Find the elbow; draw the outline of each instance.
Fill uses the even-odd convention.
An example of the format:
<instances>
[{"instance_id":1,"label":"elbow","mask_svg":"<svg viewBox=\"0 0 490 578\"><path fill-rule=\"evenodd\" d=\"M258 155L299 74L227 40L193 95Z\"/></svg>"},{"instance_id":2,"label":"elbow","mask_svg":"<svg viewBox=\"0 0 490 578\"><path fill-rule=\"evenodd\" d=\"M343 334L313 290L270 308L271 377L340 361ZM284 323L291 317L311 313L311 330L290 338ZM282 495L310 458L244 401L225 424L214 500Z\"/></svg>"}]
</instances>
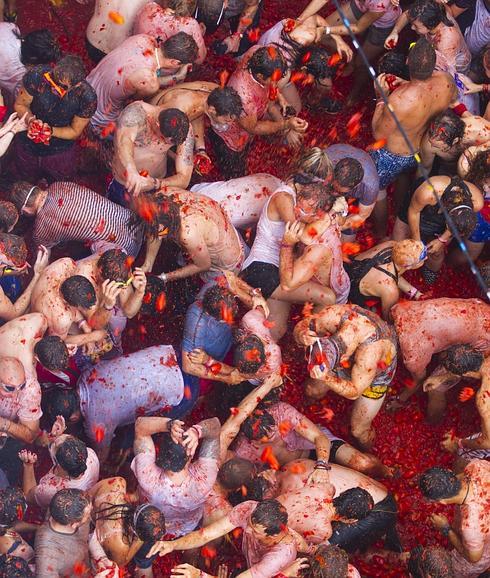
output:
<instances>
[{"instance_id":1,"label":"elbow","mask_svg":"<svg viewBox=\"0 0 490 578\"><path fill-rule=\"evenodd\" d=\"M286 292L290 292L294 290L296 287L290 282L282 282L281 280L280 287L281 289Z\"/></svg>"},{"instance_id":2,"label":"elbow","mask_svg":"<svg viewBox=\"0 0 490 578\"><path fill-rule=\"evenodd\" d=\"M135 425L135 438L140 437L144 435L144 417L139 416L136 420Z\"/></svg>"}]
</instances>

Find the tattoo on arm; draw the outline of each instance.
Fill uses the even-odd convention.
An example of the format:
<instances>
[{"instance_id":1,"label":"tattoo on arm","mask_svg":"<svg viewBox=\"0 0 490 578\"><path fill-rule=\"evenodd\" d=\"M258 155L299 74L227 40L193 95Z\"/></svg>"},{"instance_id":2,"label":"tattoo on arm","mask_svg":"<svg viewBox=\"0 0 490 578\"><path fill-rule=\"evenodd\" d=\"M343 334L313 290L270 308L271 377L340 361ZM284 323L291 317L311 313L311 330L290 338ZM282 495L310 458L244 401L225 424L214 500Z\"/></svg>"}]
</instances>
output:
<instances>
[{"instance_id":1,"label":"tattoo on arm","mask_svg":"<svg viewBox=\"0 0 490 578\"><path fill-rule=\"evenodd\" d=\"M118 128L131 127L141 127L145 125L146 121L146 114L141 104L137 103L132 103L126 107L120 115L118 119L117 124Z\"/></svg>"},{"instance_id":2,"label":"tattoo on arm","mask_svg":"<svg viewBox=\"0 0 490 578\"><path fill-rule=\"evenodd\" d=\"M199 458L209 458L218 460L220 453L220 441L219 437L215 438L204 439L201 446L199 453Z\"/></svg>"},{"instance_id":3,"label":"tattoo on arm","mask_svg":"<svg viewBox=\"0 0 490 578\"><path fill-rule=\"evenodd\" d=\"M190 166L193 164L194 154L194 137L189 133L184 143L184 161L185 165Z\"/></svg>"},{"instance_id":4,"label":"tattoo on arm","mask_svg":"<svg viewBox=\"0 0 490 578\"><path fill-rule=\"evenodd\" d=\"M134 454L136 455L142 453L150 453L155 451L154 443L151 436L147 436L140 438L136 438L134 442Z\"/></svg>"}]
</instances>

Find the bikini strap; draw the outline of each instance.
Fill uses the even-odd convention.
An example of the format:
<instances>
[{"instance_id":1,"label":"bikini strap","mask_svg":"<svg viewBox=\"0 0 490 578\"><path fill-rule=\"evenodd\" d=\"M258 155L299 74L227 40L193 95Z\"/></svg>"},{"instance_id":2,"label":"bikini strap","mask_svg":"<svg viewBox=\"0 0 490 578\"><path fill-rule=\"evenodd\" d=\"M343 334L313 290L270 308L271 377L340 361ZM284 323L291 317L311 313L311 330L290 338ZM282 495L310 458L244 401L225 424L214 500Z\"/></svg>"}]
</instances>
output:
<instances>
[{"instance_id":1,"label":"bikini strap","mask_svg":"<svg viewBox=\"0 0 490 578\"><path fill-rule=\"evenodd\" d=\"M392 262L392 247L387 247L378 253L373 259L374 263L373 268L383 273L394 280L398 284L398 272L395 265L395 272L394 274L380 266Z\"/></svg>"}]
</instances>

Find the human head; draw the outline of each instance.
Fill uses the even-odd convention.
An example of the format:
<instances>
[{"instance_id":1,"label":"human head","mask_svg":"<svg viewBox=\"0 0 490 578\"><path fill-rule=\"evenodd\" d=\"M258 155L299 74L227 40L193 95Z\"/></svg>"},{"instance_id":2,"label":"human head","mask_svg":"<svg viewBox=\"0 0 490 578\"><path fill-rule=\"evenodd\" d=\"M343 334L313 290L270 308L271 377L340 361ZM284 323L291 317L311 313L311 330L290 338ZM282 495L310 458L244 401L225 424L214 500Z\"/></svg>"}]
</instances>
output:
<instances>
[{"instance_id":1,"label":"human head","mask_svg":"<svg viewBox=\"0 0 490 578\"><path fill-rule=\"evenodd\" d=\"M337 162L334 168L332 187L335 193L340 195L344 195L350 192L355 187L361 183L364 177L364 171L360 161L350 157L345 157Z\"/></svg>"},{"instance_id":2,"label":"human head","mask_svg":"<svg viewBox=\"0 0 490 578\"><path fill-rule=\"evenodd\" d=\"M271 487L271 483L264 476L257 476L240 485L237 489L228 495L228 499L231 505L235 506L245 501L250 500L261 502L264 500Z\"/></svg>"},{"instance_id":3,"label":"human head","mask_svg":"<svg viewBox=\"0 0 490 578\"><path fill-rule=\"evenodd\" d=\"M314 554L308 558L309 565L308 578L348 578L348 571L349 559L347 553L336 545L320 545L316 550Z\"/></svg>"},{"instance_id":4,"label":"human head","mask_svg":"<svg viewBox=\"0 0 490 578\"><path fill-rule=\"evenodd\" d=\"M159 451L155 462L157 466L166 471L177 472L182 471L188 462L189 458L184 447L180 444L175 443L168 432L164 432L161 436L159 447Z\"/></svg>"},{"instance_id":5,"label":"human head","mask_svg":"<svg viewBox=\"0 0 490 578\"><path fill-rule=\"evenodd\" d=\"M63 526L70 526L75 530L89 520L91 509L91 502L89 497L81 489L61 489L56 493L51 500L49 507L50 515L54 521Z\"/></svg>"},{"instance_id":6,"label":"human head","mask_svg":"<svg viewBox=\"0 0 490 578\"><path fill-rule=\"evenodd\" d=\"M288 515L286 510L282 504L276 500L271 499L260 502L252 514L250 519L252 528L257 535L266 537L275 536L283 532L286 528L288 521Z\"/></svg>"},{"instance_id":7,"label":"human head","mask_svg":"<svg viewBox=\"0 0 490 578\"><path fill-rule=\"evenodd\" d=\"M331 63L333 58L324 47L313 45L301 49L296 57L295 68L304 74L311 75L315 81L323 86L328 88L332 86L332 79L335 73L337 67Z\"/></svg>"},{"instance_id":8,"label":"human head","mask_svg":"<svg viewBox=\"0 0 490 578\"><path fill-rule=\"evenodd\" d=\"M49 448L51 456L54 460L67 474L70 478L75 479L84 474L87 468L88 451L85 443L76 437L69 435L63 435L58 437L55 441L50 444Z\"/></svg>"},{"instance_id":9,"label":"human head","mask_svg":"<svg viewBox=\"0 0 490 578\"><path fill-rule=\"evenodd\" d=\"M3 536L12 525L16 522L23 519L25 513L27 508L27 503L24 494L19 488L11 487L7 487L6 489L0 490L0 536Z\"/></svg>"},{"instance_id":10,"label":"human head","mask_svg":"<svg viewBox=\"0 0 490 578\"><path fill-rule=\"evenodd\" d=\"M165 282L157 276L153 275L146 275L146 281L145 293L140 310L141 313L145 315L151 315L160 314L166 310L167 300L166 301Z\"/></svg>"},{"instance_id":11,"label":"human head","mask_svg":"<svg viewBox=\"0 0 490 578\"><path fill-rule=\"evenodd\" d=\"M245 436L248 439L252 441L257 441L270 438L276 425L274 418L266 409L256 409L243 423L241 427L241 431Z\"/></svg>"},{"instance_id":12,"label":"human head","mask_svg":"<svg viewBox=\"0 0 490 578\"><path fill-rule=\"evenodd\" d=\"M245 484L252 480L256 473L258 467L254 463L246 459L235 456L223 463L218 472L218 480L223 487L228 490L235 490Z\"/></svg>"},{"instance_id":13,"label":"human head","mask_svg":"<svg viewBox=\"0 0 490 578\"><path fill-rule=\"evenodd\" d=\"M172 240L178 242L180 236L181 224L180 205L175 202L172 198L168 197L161 202L152 205L154 212L152 220L146 223L148 233L151 237ZM135 210L139 211L139 207Z\"/></svg>"},{"instance_id":14,"label":"human head","mask_svg":"<svg viewBox=\"0 0 490 578\"><path fill-rule=\"evenodd\" d=\"M131 278L131 271L132 259L128 257L125 252L118 248L114 248L104 252L99 258L97 262L97 266L101 279L104 280L114 281L122 286L125 286Z\"/></svg>"},{"instance_id":15,"label":"human head","mask_svg":"<svg viewBox=\"0 0 490 578\"><path fill-rule=\"evenodd\" d=\"M0 277L19 273L26 269L27 265L27 247L23 238L19 236L6 233L0 233Z\"/></svg>"},{"instance_id":16,"label":"human head","mask_svg":"<svg viewBox=\"0 0 490 578\"><path fill-rule=\"evenodd\" d=\"M453 24L448 18L446 14L446 10L444 6L440 4L435 0L415 0L408 10L408 17L412 28L417 34L424 35L433 30L441 23L452 28Z\"/></svg>"},{"instance_id":17,"label":"human head","mask_svg":"<svg viewBox=\"0 0 490 578\"><path fill-rule=\"evenodd\" d=\"M14 556L0 555L0 578L34 578L34 575L29 566L28 561L22 558Z\"/></svg>"},{"instance_id":18,"label":"human head","mask_svg":"<svg viewBox=\"0 0 490 578\"><path fill-rule=\"evenodd\" d=\"M465 177L466 180L476 185L485 194L490 193L490 150L486 150L480 151L473 156L469 162L469 169Z\"/></svg>"},{"instance_id":19,"label":"human head","mask_svg":"<svg viewBox=\"0 0 490 578\"><path fill-rule=\"evenodd\" d=\"M75 275L66 279L60 286L60 291L65 301L71 306L86 309L93 307L97 301L95 289L91 282L86 277L79 275Z\"/></svg>"},{"instance_id":20,"label":"human head","mask_svg":"<svg viewBox=\"0 0 490 578\"><path fill-rule=\"evenodd\" d=\"M215 88L209 95L206 105L206 112L213 122L217 124L224 124L231 123L242 115L243 111L243 105L241 97L233 87Z\"/></svg>"},{"instance_id":21,"label":"human head","mask_svg":"<svg viewBox=\"0 0 490 578\"><path fill-rule=\"evenodd\" d=\"M61 416L65 419L66 423L74 423L79 421L81 416L80 411L80 401L76 390L62 387L55 387L50 389L48 395L43 395L42 402L42 407L44 415L46 415L48 423L51 425L55 422L57 416Z\"/></svg>"},{"instance_id":22,"label":"human head","mask_svg":"<svg viewBox=\"0 0 490 578\"><path fill-rule=\"evenodd\" d=\"M186 140L190 126L189 120L186 114L178 109L174 108L171 108L160 111L158 118L160 132L164 138L175 146L179 146Z\"/></svg>"},{"instance_id":23,"label":"human head","mask_svg":"<svg viewBox=\"0 0 490 578\"><path fill-rule=\"evenodd\" d=\"M325 181L326 182L332 182L334 167L325 149L318 147L313 147L309 149L306 149L300 157L297 164L299 174L300 173L304 173Z\"/></svg>"},{"instance_id":24,"label":"human head","mask_svg":"<svg viewBox=\"0 0 490 578\"><path fill-rule=\"evenodd\" d=\"M0 200L0 233L9 233L14 228L17 223L19 218L19 214L16 207L13 203L8 201Z\"/></svg>"},{"instance_id":25,"label":"human head","mask_svg":"<svg viewBox=\"0 0 490 578\"><path fill-rule=\"evenodd\" d=\"M258 336L251 334L242 334L238 333L238 338L233 351L233 364L241 373L248 374L254 374L265 364L266 360L264 345Z\"/></svg>"},{"instance_id":26,"label":"human head","mask_svg":"<svg viewBox=\"0 0 490 578\"><path fill-rule=\"evenodd\" d=\"M431 546L427 547L418 546L411 551L407 567L409 575L413 578L457 578L453 571L451 554L448 550L438 547Z\"/></svg>"},{"instance_id":27,"label":"human head","mask_svg":"<svg viewBox=\"0 0 490 578\"><path fill-rule=\"evenodd\" d=\"M31 216L35 216L37 212L39 199L43 191L38 187L26 181L18 181L13 186L11 194L11 200L16 207L19 213Z\"/></svg>"},{"instance_id":28,"label":"human head","mask_svg":"<svg viewBox=\"0 0 490 578\"><path fill-rule=\"evenodd\" d=\"M389 51L382 56L379 60L376 67L378 75L383 74L391 74L403 79L408 80L409 78L409 72L407 64L407 59L404 54L394 51Z\"/></svg>"},{"instance_id":29,"label":"human head","mask_svg":"<svg viewBox=\"0 0 490 578\"><path fill-rule=\"evenodd\" d=\"M26 386L26 377L23 365L18 359L11 357L0 357L0 397L9 397L18 395Z\"/></svg>"},{"instance_id":30,"label":"human head","mask_svg":"<svg viewBox=\"0 0 490 578\"><path fill-rule=\"evenodd\" d=\"M469 372L475 372L479 370L484 360L484 355L469 344L458 344L450 347L445 351L442 357L442 365L450 372L457 375L463 375Z\"/></svg>"},{"instance_id":31,"label":"human head","mask_svg":"<svg viewBox=\"0 0 490 578\"><path fill-rule=\"evenodd\" d=\"M226 322L230 324L234 322L238 315L238 303L231 291L228 289L219 285L212 285L205 293L202 299L202 307L204 312L218 320Z\"/></svg>"},{"instance_id":32,"label":"human head","mask_svg":"<svg viewBox=\"0 0 490 578\"><path fill-rule=\"evenodd\" d=\"M355 487L344 491L333 500L333 505L336 512L336 518L346 520L362 520L370 513L374 506L374 501L371 495L364 488Z\"/></svg>"},{"instance_id":33,"label":"human head","mask_svg":"<svg viewBox=\"0 0 490 578\"><path fill-rule=\"evenodd\" d=\"M31 32L21 38L21 60L24 65L35 65L48 64L56 62L61 58L61 51L58 43L49 29L39 29Z\"/></svg>"},{"instance_id":34,"label":"human head","mask_svg":"<svg viewBox=\"0 0 490 578\"><path fill-rule=\"evenodd\" d=\"M55 82L65 89L68 89L77 85L84 80L86 76L86 72L84 64L80 57L73 55L66 55L59 60L54 66L52 75Z\"/></svg>"},{"instance_id":35,"label":"human head","mask_svg":"<svg viewBox=\"0 0 490 578\"><path fill-rule=\"evenodd\" d=\"M444 502L444 500L452 498L460 492L461 488L461 482L451 470L437 467L433 467L426 470L421 476L419 480L419 487L423 495L430 500Z\"/></svg>"},{"instance_id":36,"label":"human head","mask_svg":"<svg viewBox=\"0 0 490 578\"><path fill-rule=\"evenodd\" d=\"M466 126L463 120L450 109L438 115L431 123L428 130L428 139L431 145L443 151L447 152L460 143L464 136Z\"/></svg>"},{"instance_id":37,"label":"human head","mask_svg":"<svg viewBox=\"0 0 490 578\"><path fill-rule=\"evenodd\" d=\"M196 10L194 16L198 21L206 26L206 32L211 35L218 27L222 20L225 8L225 0L197 0Z\"/></svg>"},{"instance_id":38,"label":"human head","mask_svg":"<svg viewBox=\"0 0 490 578\"><path fill-rule=\"evenodd\" d=\"M171 65L175 67L179 67L184 64L191 64L196 61L198 54L198 47L193 37L183 32L179 32L166 40L160 46L165 58L169 60Z\"/></svg>"},{"instance_id":39,"label":"human head","mask_svg":"<svg viewBox=\"0 0 490 578\"><path fill-rule=\"evenodd\" d=\"M453 177L441 196L442 202L449 213L454 225L462 237L468 237L472 233L476 226L477 222L477 215L474 210L471 192L465 182L458 177Z\"/></svg>"},{"instance_id":40,"label":"human head","mask_svg":"<svg viewBox=\"0 0 490 578\"><path fill-rule=\"evenodd\" d=\"M45 336L34 345L34 353L40 363L46 368L51 371L59 371L67 368L69 361L69 353L65 342L58 336Z\"/></svg>"},{"instance_id":41,"label":"human head","mask_svg":"<svg viewBox=\"0 0 490 578\"><path fill-rule=\"evenodd\" d=\"M186 17L193 16L195 12L196 6L196 0L167 0L167 4L168 8L172 9L177 17Z\"/></svg>"},{"instance_id":42,"label":"human head","mask_svg":"<svg viewBox=\"0 0 490 578\"><path fill-rule=\"evenodd\" d=\"M411 270L420 268L426 260L428 255L426 247L422 241L417 241L410 239L394 242L392 253L392 258L393 262L398 269Z\"/></svg>"},{"instance_id":43,"label":"human head","mask_svg":"<svg viewBox=\"0 0 490 578\"><path fill-rule=\"evenodd\" d=\"M155 542L163 539L166 531L165 520L164 514L156 507L147 503L136 507L133 514L132 522L132 526L138 538L145 542Z\"/></svg>"},{"instance_id":44,"label":"human head","mask_svg":"<svg viewBox=\"0 0 490 578\"><path fill-rule=\"evenodd\" d=\"M331 209L335 201L331 185L325 181L310 174L300 173L295 173L291 178L296 194L295 214L297 219L307 223L310 223L322 217L324 213Z\"/></svg>"},{"instance_id":45,"label":"human head","mask_svg":"<svg viewBox=\"0 0 490 578\"><path fill-rule=\"evenodd\" d=\"M420 38L410 50L407 61L411 80L426 80L432 76L436 62L436 53L429 41L424 38Z\"/></svg>"},{"instance_id":46,"label":"human head","mask_svg":"<svg viewBox=\"0 0 490 578\"><path fill-rule=\"evenodd\" d=\"M284 76L287 70L287 65L285 60L281 53L275 48L272 45L267 47L262 47L254 52L248 63L248 69L255 79L263 85L267 84L271 80L279 81Z\"/></svg>"}]
</instances>

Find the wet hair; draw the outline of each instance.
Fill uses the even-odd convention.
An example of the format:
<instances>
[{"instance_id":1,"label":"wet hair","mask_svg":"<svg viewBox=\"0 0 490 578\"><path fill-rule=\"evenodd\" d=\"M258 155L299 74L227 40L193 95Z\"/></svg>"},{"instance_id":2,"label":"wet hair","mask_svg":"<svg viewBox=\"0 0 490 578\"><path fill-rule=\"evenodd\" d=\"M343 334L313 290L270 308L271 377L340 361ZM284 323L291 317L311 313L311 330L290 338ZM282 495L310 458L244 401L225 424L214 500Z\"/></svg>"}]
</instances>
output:
<instances>
[{"instance_id":1,"label":"wet hair","mask_svg":"<svg viewBox=\"0 0 490 578\"><path fill-rule=\"evenodd\" d=\"M0 200L0 233L7 233L12 230L15 225L18 221L19 215L18 211L16 207L13 203L8 201Z\"/></svg>"},{"instance_id":2,"label":"wet hair","mask_svg":"<svg viewBox=\"0 0 490 578\"><path fill-rule=\"evenodd\" d=\"M72 414L80 410L80 402L76 390L72 389L67 389L63 387L55 387L49 390L49 394L42 396L42 407L44 415L46 415L49 425L52 425L58 415L64 417L67 423Z\"/></svg>"},{"instance_id":3,"label":"wet hair","mask_svg":"<svg viewBox=\"0 0 490 578\"><path fill-rule=\"evenodd\" d=\"M61 51L58 43L49 29L38 29L30 32L21 38L21 62L25 65L37 65L55 63L61 58Z\"/></svg>"},{"instance_id":4,"label":"wet hair","mask_svg":"<svg viewBox=\"0 0 490 578\"><path fill-rule=\"evenodd\" d=\"M130 277L132 261L125 252L118 248L114 248L104 252L98 259L97 266L103 279L118 282L127 282Z\"/></svg>"},{"instance_id":5,"label":"wet hair","mask_svg":"<svg viewBox=\"0 0 490 578\"><path fill-rule=\"evenodd\" d=\"M91 282L86 277L79 275L75 275L66 279L60 286L60 291L65 301L70 305L76 307L89 308L95 305L97 301L95 288Z\"/></svg>"},{"instance_id":6,"label":"wet hair","mask_svg":"<svg viewBox=\"0 0 490 578\"><path fill-rule=\"evenodd\" d=\"M95 520L122 521L123 527L123 539L128 543L132 543L134 536L145 542L155 542L163 539L166 532L165 518L163 513L156 507L147 503L136 506L132 504L115 504L100 509L95 512Z\"/></svg>"},{"instance_id":7,"label":"wet hair","mask_svg":"<svg viewBox=\"0 0 490 578\"><path fill-rule=\"evenodd\" d=\"M164 432L161 436L158 454L155 462L157 466L164 470L174 472L179 472L183 470L189 460L185 449L181 444L177 444L173 441L169 432Z\"/></svg>"},{"instance_id":8,"label":"wet hair","mask_svg":"<svg viewBox=\"0 0 490 578\"><path fill-rule=\"evenodd\" d=\"M266 409L256 409L243 423L241 427L241 431L248 440L255 441L270 437L271 429L275 428L276 423L272 415Z\"/></svg>"},{"instance_id":9,"label":"wet hair","mask_svg":"<svg viewBox=\"0 0 490 578\"><path fill-rule=\"evenodd\" d=\"M452 109L449 109L434 118L429 127L429 138L441 140L447 145L451 147L455 145L457 141L463 138L466 126L462 118L455 114Z\"/></svg>"},{"instance_id":10,"label":"wet hair","mask_svg":"<svg viewBox=\"0 0 490 578\"><path fill-rule=\"evenodd\" d=\"M218 473L218 479L220 483L225 489L234 490L249 482L253 479L257 468L256 464L246 459L235 456L222 464Z\"/></svg>"},{"instance_id":11,"label":"wet hair","mask_svg":"<svg viewBox=\"0 0 490 578\"><path fill-rule=\"evenodd\" d=\"M90 499L82 490L70 488L61 490L56 493L51 500L49 507L51 517L58 523L65 526L71 524L81 521L87 507L90 503Z\"/></svg>"},{"instance_id":12,"label":"wet hair","mask_svg":"<svg viewBox=\"0 0 490 578\"><path fill-rule=\"evenodd\" d=\"M297 166L300 173L307 174L326 181L332 180L334 167L325 149L318 147L314 147L305 150L297 162Z\"/></svg>"},{"instance_id":13,"label":"wet hair","mask_svg":"<svg viewBox=\"0 0 490 578\"><path fill-rule=\"evenodd\" d=\"M285 528L288 522L288 516L287 511L283 505L278 501L274 499L272 499L261 501L251 515L251 522L255 525L260 525L265 527L265 535L270 536L276 535L285 530Z\"/></svg>"},{"instance_id":14,"label":"wet hair","mask_svg":"<svg viewBox=\"0 0 490 578\"><path fill-rule=\"evenodd\" d=\"M361 520L367 517L374 507L374 501L370 493L363 488L355 487L356 488L351 488L343 492L333 500L333 505L338 515L344 518L357 520Z\"/></svg>"},{"instance_id":15,"label":"wet hair","mask_svg":"<svg viewBox=\"0 0 490 578\"><path fill-rule=\"evenodd\" d=\"M269 79L279 71L281 79L284 76L287 70L287 65L285 60L280 51L271 45L267 47L262 47L254 52L248 63L248 68L250 72L256 79L259 74L263 76L265 79Z\"/></svg>"},{"instance_id":16,"label":"wet hair","mask_svg":"<svg viewBox=\"0 0 490 578\"><path fill-rule=\"evenodd\" d=\"M146 274L146 280L145 295L144 295L140 312L145 315L152 315L161 314L166 308L166 301L165 282L157 276Z\"/></svg>"},{"instance_id":17,"label":"wet hair","mask_svg":"<svg viewBox=\"0 0 490 578\"><path fill-rule=\"evenodd\" d=\"M77 478L86 472L87 466L88 452L86 444L78 438L69 435L56 449L56 453L55 455L57 463L66 471L70 478Z\"/></svg>"},{"instance_id":18,"label":"wet hair","mask_svg":"<svg viewBox=\"0 0 490 578\"><path fill-rule=\"evenodd\" d=\"M0 536L3 536L12 525L17 521L22 520L27 508L27 503L24 494L19 488L13 487L7 487L6 489L0 490Z\"/></svg>"},{"instance_id":19,"label":"wet hair","mask_svg":"<svg viewBox=\"0 0 490 578\"><path fill-rule=\"evenodd\" d=\"M453 570L451 553L443 548L433 546L427 547L418 546L411 551L407 569L412 578L457 578Z\"/></svg>"},{"instance_id":20,"label":"wet hair","mask_svg":"<svg viewBox=\"0 0 490 578\"><path fill-rule=\"evenodd\" d=\"M19 557L7 555L0 555L0 578L34 578L34 575L30 568L27 560Z\"/></svg>"},{"instance_id":21,"label":"wet hair","mask_svg":"<svg viewBox=\"0 0 490 578\"><path fill-rule=\"evenodd\" d=\"M158 118L160 131L163 136L172 140L173 144L177 146L181 145L186 139L189 132L190 125L189 120L186 114L180 110L175 108L170 108L160 111Z\"/></svg>"},{"instance_id":22,"label":"wet hair","mask_svg":"<svg viewBox=\"0 0 490 578\"><path fill-rule=\"evenodd\" d=\"M335 545L319 545L314 554L309 556L308 561L309 565L308 578L348 578L348 567L349 561L348 554L342 549Z\"/></svg>"},{"instance_id":23,"label":"wet hair","mask_svg":"<svg viewBox=\"0 0 490 578\"><path fill-rule=\"evenodd\" d=\"M359 161L350 157L345 157L337 162L334 168L334 179L340 186L352 189L361 183L364 177L364 169Z\"/></svg>"},{"instance_id":24,"label":"wet hair","mask_svg":"<svg viewBox=\"0 0 490 578\"><path fill-rule=\"evenodd\" d=\"M336 197L332 192L332 188L326 181L317 179L311 175L303 173L296 173L291 178L294 184L300 185L301 189L297 191L296 199L310 199L313 197L317 197L317 203L316 208L325 211L329 211L332 207L335 201Z\"/></svg>"},{"instance_id":25,"label":"wet hair","mask_svg":"<svg viewBox=\"0 0 490 578\"><path fill-rule=\"evenodd\" d=\"M332 78L336 72L337 66L330 64L331 60L331 56L325 48L313 45L308 47L301 47L298 51L295 60L294 68L312 76L317 80L328 78Z\"/></svg>"},{"instance_id":26,"label":"wet hair","mask_svg":"<svg viewBox=\"0 0 490 578\"><path fill-rule=\"evenodd\" d=\"M271 486L270 482L260 475L243 484L237 489L235 491L228 495L228 500L233 507L245 501L250 500L261 502L264 500L267 493Z\"/></svg>"},{"instance_id":27,"label":"wet hair","mask_svg":"<svg viewBox=\"0 0 490 578\"><path fill-rule=\"evenodd\" d=\"M477 215L473 209L473 202L471 193L465 182L459 177L452 177L449 184L443 192L441 196L441 201L447 209L454 224L459 233L463 237L469 237L477 225Z\"/></svg>"},{"instance_id":28,"label":"wet hair","mask_svg":"<svg viewBox=\"0 0 490 578\"><path fill-rule=\"evenodd\" d=\"M69 355L67 347L64 341L58 336L47 336L38 341L34 347L34 352L43 366L51 371L57 371L67 368L69 361Z\"/></svg>"},{"instance_id":29,"label":"wet hair","mask_svg":"<svg viewBox=\"0 0 490 578\"><path fill-rule=\"evenodd\" d=\"M484 360L484 357L482 353L469 344L458 344L450 347L445 351L442 357L442 365L450 372L457 375L464 375L465 373L479 370Z\"/></svg>"},{"instance_id":30,"label":"wet hair","mask_svg":"<svg viewBox=\"0 0 490 578\"><path fill-rule=\"evenodd\" d=\"M258 336L251 334L243 334L239 332L237 334L237 341L234 348L233 355L233 364L241 373L250 374L256 373L266 362L266 357L264 345Z\"/></svg>"},{"instance_id":31,"label":"wet hair","mask_svg":"<svg viewBox=\"0 0 490 578\"><path fill-rule=\"evenodd\" d=\"M82 59L78 56L69 54L61 58L56 64L53 70L53 74L56 80L60 82L66 81L70 82L70 86L75 86L86 78L86 70Z\"/></svg>"},{"instance_id":32,"label":"wet hair","mask_svg":"<svg viewBox=\"0 0 490 578\"><path fill-rule=\"evenodd\" d=\"M408 66L410 77L410 79L422 80L426 80L431 77L435 68L436 60L436 54L435 50L428 40L422 37L416 43L411 49L408 55Z\"/></svg>"},{"instance_id":33,"label":"wet hair","mask_svg":"<svg viewBox=\"0 0 490 578\"><path fill-rule=\"evenodd\" d=\"M144 221L147 234L152 237L157 238L160 232L166 232L166 237L170 240L178 241L180 235L181 225L180 204L174 201L172 197L168 196L163 200L157 203L150 201L153 214L150 221ZM136 211L140 212L145 209L145 205L136 205Z\"/></svg>"},{"instance_id":34,"label":"wet hair","mask_svg":"<svg viewBox=\"0 0 490 578\"><path fill-rule=\"evenodd\" d=\"M169 38L161 44L161 48L167 58L178 60L181 64L191 64L196 61L198 54L198 47L196 42L192 36L184 32L179 32Z\"/></svg>"},{"instance_id":35,"label":"wet hair","mask_svg":"<svg viewBox=\"0 0 490 578\"><path fill-rule=\"evenodd\" d=\"M186 17L193 16L195 10L196 0L167 0L167 4L170 9L172 9L177 17Z\"/></svg>"},{"instance_id":36,"label":"wet hair","mask_svg":"<svg viewBox=\"0 0 490 578\"><path fill-rule=\"evenodd\" d=\"M218 28L218 21L223 10L224 0L197 0L197 4L195 18L206 26L206 33L211 34Z\"/></svg>"},{"instance_id":37,"label":"wet hair","mask_svg":"<svg viewBox=\"0 0 490 578\"><path fill-rule=\"evenodd\" d=\"M34 205L37 197L42 191L40 188L26 181L18 181L13 185L10 197L17 210L20 212L24 206L31 209Z\"/></svg>"},{"instance_id":38,"label":"wet hair","mask_svg":"<svg viewBox=\"0 0 490 578\"><path fill-rule=\"evenodd\" d=\"M417 260L423 251L424 245L422 242L411 239L406 239L404 240L395 242L392 251L392 260L395 266L404 268L417 265L421 262Z\"/></svg>"},{"instance_id":39,"label":"wet hair","mask_svg":"<svg viewBox=\"0 0 490 578\"><path fill-rule=\"evenodd\" d=\"M392 74L400 78L407 80L409 79L409 70L407 64L407 59L405 55L399 52L393 51L389 51L382 56L379 60L376 67L378 76L383 73L388 74Z\"/></svg>"},{"instance_id":40,"label":"wet hair","mask_svg":"<svg viewBox=\"0 0 490 578\"><path fill-rule=\"evenodd\" d=\"M483 187L486 180L490 179L490 150L482 150L475 154L469 161L469 169L465 177L465 180L472 183L481 188Z\"/></svg>"},{"instance_id":41,"label":"wet hair","mask_svg":"<svg viewBox=\"0 0 490 578\"><path fill-rule=\"evenodd\" d=\"M420 476L419 483L420 490L425 497L432 500L439 500L453 497L457 495L461 489L461 482L451 470L437 467L433 467L428 469Z\"/></svg>"},{"instance_id":42,"label":"wet hair","mask_svg":"<svg viewBox=\"0 0 490 578\"><path fill-rule=\"evenodd\" d=\"M6 233L0 233L0 253L5 255L16 267L22 267L26 264L27 258L27 247L23 238L19 236Z\"/></svg>"},{"instance_id":43,"label":"wet hair","mask_svg":"<svg viewBox=\"0 0 490 578\"><path fill-rule=\"evenodd\" d=\"M218 116L222 116L227 115L238 118L243 112L243 105L241 97L233 87L215 88L209 95L207 101L207 105L214 107Z\"/></svg>"},{"instance_id":44,"label":"wet hair","mask_svg":"<svg viewBox=\"0 0 490 578\"><path fill-rule=\"evenodd\" d=\"M430 30L432 30L441 23L449 27L453 27L453 24L447 16L446 11L444 6L440 4L435 0L415 0L408 9L408 15L409 21L419 20L424 26Z\"/></svg>"},{"instance_id":45,"label":"wet hair","mask_svg":"<svg viewBox=\"0 0 490 578\"><path fill-rule=\"evenodd\" d=\"M205 293L202 299L202 305L203 311L217 320L234 321L238 315L238 305L234 296L227 288L216 285L212 285Z\"/></svg>"}]
</instances>

